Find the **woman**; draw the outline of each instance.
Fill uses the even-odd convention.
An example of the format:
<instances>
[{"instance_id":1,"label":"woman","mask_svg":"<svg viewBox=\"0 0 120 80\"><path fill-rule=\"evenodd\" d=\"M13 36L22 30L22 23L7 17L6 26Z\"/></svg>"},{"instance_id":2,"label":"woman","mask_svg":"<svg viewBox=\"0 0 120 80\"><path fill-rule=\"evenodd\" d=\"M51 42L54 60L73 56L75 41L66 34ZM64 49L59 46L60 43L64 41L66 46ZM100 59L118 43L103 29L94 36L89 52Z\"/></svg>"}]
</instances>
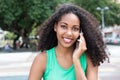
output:
<instances>
[{"instance_id":1,"label":"woman","mask_svg":"<svg viewBox=\"0 0 120 80\"><path fill-rule=\"evenodd\" d=\"M65 5L60 6L58 10L41 26L40 41L39 46L41 51L42 51L35 59L32 65L29 76L29 80L40 80L43 76L43 80L98 80L98 66L101 64L99 63L103 63L106 58L108 58L105 51L105 46L102 37L101 33L98 27L98 23L96 19L88 12L80 7L73 5L69 4L65 4Z\"/></svg>"}]
</instances>

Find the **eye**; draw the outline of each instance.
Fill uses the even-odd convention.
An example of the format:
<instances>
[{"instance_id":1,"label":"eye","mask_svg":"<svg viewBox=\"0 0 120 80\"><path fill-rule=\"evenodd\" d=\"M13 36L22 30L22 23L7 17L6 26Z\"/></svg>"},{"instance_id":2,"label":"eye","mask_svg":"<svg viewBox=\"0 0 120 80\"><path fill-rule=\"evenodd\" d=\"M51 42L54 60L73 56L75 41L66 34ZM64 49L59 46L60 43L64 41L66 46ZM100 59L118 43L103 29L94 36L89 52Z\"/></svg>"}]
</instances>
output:
<instances>
[{"instance_id":1,"label":"eye","mask_svg":"<svg viewBox=\"0 0 120 80\"><path fill-rule=\"evenodd\" d=\"M73 29L72 30L76 32L80 30L79 29L78 27L73 27Z\"/></svg>"},{"instance_id":2,"label":"eye","mask_svg":"<svg viewBox=\"0 0 120 80\"><path fill-rule=\"evenodd\" d=\"M67 26L65 25L61 25L62 30L63 29L67 29Z\"/></svg>"}]
</instances>

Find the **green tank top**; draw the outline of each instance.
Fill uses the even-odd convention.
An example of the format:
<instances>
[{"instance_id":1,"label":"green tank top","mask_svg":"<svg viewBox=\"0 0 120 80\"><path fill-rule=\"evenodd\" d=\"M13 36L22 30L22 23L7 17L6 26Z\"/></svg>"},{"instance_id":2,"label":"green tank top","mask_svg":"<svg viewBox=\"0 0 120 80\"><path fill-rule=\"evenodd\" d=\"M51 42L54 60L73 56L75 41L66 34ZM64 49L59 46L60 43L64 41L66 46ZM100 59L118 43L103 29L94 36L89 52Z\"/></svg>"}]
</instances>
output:
<instances>
[{"instance_id":1,"label":"green tank top","mask_svg":"<svg viewBox=\"0 0 120 80\"><path fill-rule=\"evenodd\" d=\"M43 80L76 80L75 72L74 69L74 65L73 65L67 69L62 68L57 61L56 55L55 52L55 47L49 50L47 50L47 60L46 69L43 75ZM86 58L86 54L85 53L81 55L83 56L80 57L80 62L83 70L86 75L86 65L87 67Z\"/></svg>"}]
</instances>

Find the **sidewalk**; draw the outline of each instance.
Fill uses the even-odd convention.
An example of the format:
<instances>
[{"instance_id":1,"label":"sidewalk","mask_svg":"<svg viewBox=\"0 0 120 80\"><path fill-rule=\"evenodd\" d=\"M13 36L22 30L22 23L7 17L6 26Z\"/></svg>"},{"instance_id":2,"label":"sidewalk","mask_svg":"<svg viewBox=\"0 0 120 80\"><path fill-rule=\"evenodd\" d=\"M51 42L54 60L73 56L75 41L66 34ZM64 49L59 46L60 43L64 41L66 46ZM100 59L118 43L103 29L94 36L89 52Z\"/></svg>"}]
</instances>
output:
<instances>
[{"instance_id":1,"label":"sidewalk","mask_svg":"<svg viewBox=\"0 0 120 80\"><path fill-rule=\"evenodd\" d=\"M20 52L4 53L0 52L0 77L13 76L28 76L32 62L33 62L33 60L38 53L41 53L39 52L34 52L28 51L30 52ZM120 64L119 66L120 62L119 63L120 59L120 55L118 54L114 51L115 53L111 55L110 60L111 63L105 63L101 66L99 68L99 80L114 80L112 79L118 80L120 78L119 74L120 76Z\"/></svg>"},{"instance_id":2,"label":"sidewalk","mask_svg":"<svg viewBox=\"0 0 120 80\"><path fill-rule=\"evenodd\" d=\"M30 67L34 58L39 52L15 52L11 53L0 53L0 76L8 76L23 75L28 75L30 70Z\"/></svg>"},{"instance_id":3,"label":"sidewalk","mask_svg":"<svg viewBox=\"0 0 120 80\"><path fill-rule=\"evenodd\" d=\"M35 57L39 52L34 52L36 53L32 52L16 52L18 53L15 52L13 53L0 53L0 77L9 76L19 76L24 75L22 76L27 75L28 76L32 62L33 62L33 60ZM101 80L100 78L99 80Z\"/></svg>"}]
</instances>

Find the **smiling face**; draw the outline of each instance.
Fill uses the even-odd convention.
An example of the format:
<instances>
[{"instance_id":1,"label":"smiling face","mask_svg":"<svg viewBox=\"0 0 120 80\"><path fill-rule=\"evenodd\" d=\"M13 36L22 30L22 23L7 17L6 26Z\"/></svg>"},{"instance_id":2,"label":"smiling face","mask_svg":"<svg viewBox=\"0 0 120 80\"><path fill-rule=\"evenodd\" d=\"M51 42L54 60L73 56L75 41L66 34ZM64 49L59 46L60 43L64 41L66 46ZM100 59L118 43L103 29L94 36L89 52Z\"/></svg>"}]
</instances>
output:
<instances>
[{"instance_id":1,"label":"smiling face","mask_svg":"<svg viewBox=\"0 0 120 80\"><path fill-rule=\"evenodd\" d=\"M54 30L56 33L58 41L58 47L60 45L64 47L72 47L73 45L76 41L79 36L80 30L80 22L78 17L72 13L68 13L68 14L63 15L57 25L56 23L54 26Z\"/></svg>"}]
</instances>

